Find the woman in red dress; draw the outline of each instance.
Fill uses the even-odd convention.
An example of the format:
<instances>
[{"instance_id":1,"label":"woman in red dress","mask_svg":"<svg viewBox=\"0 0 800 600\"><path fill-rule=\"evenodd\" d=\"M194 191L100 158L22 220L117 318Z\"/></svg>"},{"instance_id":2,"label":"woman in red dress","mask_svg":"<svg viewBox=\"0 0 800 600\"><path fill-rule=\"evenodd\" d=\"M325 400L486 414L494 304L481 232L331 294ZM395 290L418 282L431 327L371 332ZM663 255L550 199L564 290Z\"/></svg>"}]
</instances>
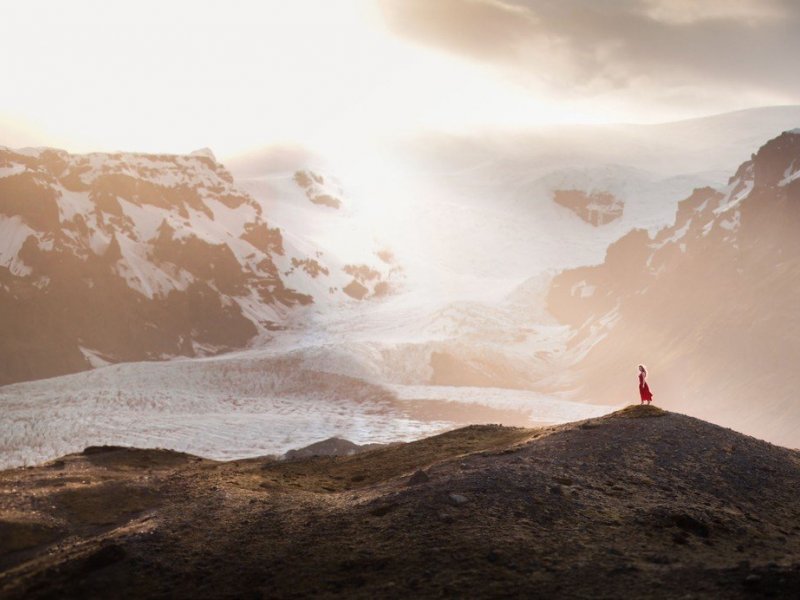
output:
<instances>
[{"instance_id":1,"label":"woman in red dress","mask_svg":"<svg viewBox=\"0 0 800 600\"><path fill-rule=\"evenodd\" d=\"M645 402L649 405L652 400L653 396L649 388L648 384L646 380L647 376L647 370L645 366L640 364L638 367L639 371L638 377L639 379L640 404L644 404Z\"/></svg>"}]
</instances>

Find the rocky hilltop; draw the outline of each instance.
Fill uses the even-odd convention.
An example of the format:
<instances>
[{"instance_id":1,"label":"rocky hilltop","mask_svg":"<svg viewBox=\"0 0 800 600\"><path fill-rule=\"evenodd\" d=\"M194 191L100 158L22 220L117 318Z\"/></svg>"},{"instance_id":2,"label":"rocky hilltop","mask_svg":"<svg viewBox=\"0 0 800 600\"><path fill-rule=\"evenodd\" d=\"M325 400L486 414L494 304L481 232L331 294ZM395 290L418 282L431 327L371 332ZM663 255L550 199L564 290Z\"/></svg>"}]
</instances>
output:
<instances>
[{"instance_id":1,"label":"rocky hilltop","mask_svg":"<svg viewBox=\"0 0 800 600\"><path fill-rule=\"evenodd\" d=\"M649 365L655 398L669 398L670 406L793 447L800 446L796 423L800 422L800 406L795 399L800 380L797 359L800 352L800 321L796 318L800 289L800 130L793 130L771 140L738 169L724 189L700 188L680 203L674 224L651 235L642 229L632 231L610 246L603 265L568 270L554 278L548 298L549 311L573 329L569 345L578 360L574 370L583 385L582 396L613 403L636 388L636 364L643 362Z\"/></svg>"},{"instance_id":2,"label":"rocky hilltop","mask_svg":"<svg viewBox=\"0 0 800 600\"><path fill-rule=\"evenodd\" d=\"M162 359L177 356L203 356L246 346L255 336L283 326L284 317L291 308L320 302L361 300L391 292L388 263L375 255L375 248L363 248L364 261L346 263L305 239L303 230L284 231L270 223L267 199L254 196L240 187L208 150L185 155L160 155L123 153L75 155L52 149L29 149L16 151L0 147L0 328L0 384L64 374L114 362ZM290 201L299 202L314 184L313 209L328 210L319 175L306 173L286 191Z\"/></svg>"},{"instance_id":3,"label":"rocky hilltop","mask_svg":"<svg viewBox=\"0 0 800 600\"><path fill-rule=\"evenodd\" d=\"M349 456L280 461L264 458L221 463L165 450L95 447L37 467L0 472L0 595L5 598L155 598L445 597L700 598L796 597L800 592L800 454L682 415L637 406L597 419L538 430L476 425L415 442L390 446Z\"/></svg>"}]
</instances>

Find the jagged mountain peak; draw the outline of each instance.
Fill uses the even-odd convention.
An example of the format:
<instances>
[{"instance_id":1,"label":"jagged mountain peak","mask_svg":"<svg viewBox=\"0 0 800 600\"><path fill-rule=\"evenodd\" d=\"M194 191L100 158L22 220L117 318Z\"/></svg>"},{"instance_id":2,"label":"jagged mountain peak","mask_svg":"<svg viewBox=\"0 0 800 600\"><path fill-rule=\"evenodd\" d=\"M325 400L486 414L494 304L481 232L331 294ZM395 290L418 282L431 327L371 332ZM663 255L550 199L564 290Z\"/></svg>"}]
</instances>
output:
<instances>
[{"instance_id":1,"label":"jagged mountain peak","mask_svg":"<svg viewBox=\"0 0 800 600\"><path fill-rule=\"evenodd\" d=\"M208 147L204 147L193 151L188 155L193 156L202 156L211 159L212 161L217 162L217 160L212 150Z\"/></svg>"}]
</instances>

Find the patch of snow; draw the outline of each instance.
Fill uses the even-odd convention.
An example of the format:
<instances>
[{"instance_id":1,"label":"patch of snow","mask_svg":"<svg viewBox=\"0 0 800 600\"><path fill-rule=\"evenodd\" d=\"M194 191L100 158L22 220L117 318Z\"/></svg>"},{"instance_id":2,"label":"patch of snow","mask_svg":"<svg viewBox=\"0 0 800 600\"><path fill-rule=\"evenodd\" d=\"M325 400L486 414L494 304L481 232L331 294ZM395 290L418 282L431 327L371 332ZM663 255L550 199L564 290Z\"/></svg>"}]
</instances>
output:
<instances>
[{"instance_id":1,"label":"patch of snow","mask_svg":"<svg viewBox=\"0 0 800 600\"><path fill-rule=\"evenodd\" d=\"M91 223L92 219L92 213L95 205L89 198L88 192L77 192L68 190L59 185L58 188L60 195L58 202L60 221L62 224L72 220L77 215L83 217L87 223Z\"/></svg>"},{"instance_id":2,"label":"patch of snow","mask_svg":"<svg viewBox=\"0 0 800 600\"><path fill-rule=\"evenodd\" d=\"M659 249L669 243L674 243L679 241L683 239L688 231L692 223L692 219L688 219L686 223L681 227L675 231L672 235L667 238L660 244L654 246L655 249ZM648 259L648 264L649 266L650 259Z\"/></svg>"},{"instance_id":3,"label":"patch of snow","mask_svg":"<svg viewBox=\"0 0 800 600\"><path fill-rule=\"evenodd\" d=\"M231 208L211 197L205 199L205 204L211 211L213 215L213 222L216 226L217 231L222 231L229 232L233 235L237 236L243 234L245 224L255 222L258 216L255 208L249 204L244 204L235 208Z\"/></svg>"},{"instance_id":4,"label":"patch of snow","mask_svg":"<svg viewBox=\"0 0 800 600\"><path fill-rule=\"evenodd\" d=\"M754 185L754 180L750 179L739 185L734 188L735 192L728 193L720 202L719 206L713 211L716 216L727 211L739 205L752 192Z\"/></svg>"},{"instance_id":5,"label":"patch of snow","mask_svg":"<svg viewBox=\"0 0 800 600\"><path fill-rule=\"evenodd\" d=\"M86 358L93 368L97 368L106 366L112 364L112 363L101 356L100 354L93 350L86 348L82 346L79 346L79 349L84 356Z\"/></svg>"},{"instance_id":6,"label":"patch of snow","mask_svg":"<svg viewBox=\"0 0 800 600\"><path fill-rule=\"evenodd\" d=\"M118 261L116 267L118 274L124 278L129 287L141 293L150 299L157 295L165 295L173 289L184 290L192 280L191 276L186 272L170 273L153 263L145 253L145 248L124 234L117 234L116 238L120 247L122 259Z\"/></svg>"},{"instance_id":7,"label":"patch of snow","mask_svg":"<svg viewBox=\"0 0 800 600\"><path fill-rule=\"evenodd\" d=\"M216 162L216 158L214 154L210 148L204 147L205 148L198 149L191 152L189 156L199 156L209 158L215 162Z\"/></svg>"},{"instance_id":8,"label":"patch of snow","mask_svg":"<svg viewBox=\"0 0 800 600\"><path fill-rule=\"evenodd\" d=\"M39 156L43 152L49 150L57 150L49 147L25 147L23 148L14 149L14 152L21 155L34 158Z\"/></svg>"},{"instance_id":9,"label":"patch of snow","mask_svg":"<svg viewBox=\"0 0 800 600\"><path fill-rule=\"evenodd\" d=\"M36 233L18 216L9 217L4 215L0 215L0 266L7 267L15 276L26 276L32 273L32 269L21 260L18 255L21 248L27 238Z\"/></svg>"},{"instance_id":10,"label":"patch of snow","mask_svg":"<svg viewBox=\"0 0 800 600\"><path fill-rule=\"evenodd\" d=\"M89 247L95 255L100 256L104 254L108 247L111 241L111 237L100 230L95 221L94 226L90 228Z\"/></svg>"},{"instance_id":11,"label":"patch of snow","mask_svg":"<svg viewBox=\"0 0 800 600\"><path fill-rule=\"evenodd\" d=\"M119 197L118 199L124 215L130 219L133 223L134 234L137 241L147 241L156 237L158 229L164 219L169 220L171 214L168 210L148 204L138 205Z\"/></svg>"},{"instance_id":12,"label":"patch of snow","mask_svg":"<svg viewBox=\"0 0 800 600\"><path fill-rule=\"evenodd\" d=\"M724 220L720 222L720 227L728 231L735 231L739 228L741 221L741 212L737 210L732 218Z\"/></svg>"},{"instance_id":13,"label":"patch of snow","mask_svg":"<svg viewBox=\"0 0 800 600\"><path fill-rule=\"evenodd\" d=\"M9 167L0 167L0 178L3 178L19 174L25 172L26 168L24 164L15 164Z\"/></svg>"},{"instance_id":14,"label":"patch of snow","mask_svg":"<svg viewBox=\"0 0 800 600\"><path fill-rule=\"evenodd\" d=\"M793 181L800 178L800 166L796 170L795 167L794 162L785 170L783 179L778 183L778 186L782 187L787 185Z\"/></svg>"}]
</instances>

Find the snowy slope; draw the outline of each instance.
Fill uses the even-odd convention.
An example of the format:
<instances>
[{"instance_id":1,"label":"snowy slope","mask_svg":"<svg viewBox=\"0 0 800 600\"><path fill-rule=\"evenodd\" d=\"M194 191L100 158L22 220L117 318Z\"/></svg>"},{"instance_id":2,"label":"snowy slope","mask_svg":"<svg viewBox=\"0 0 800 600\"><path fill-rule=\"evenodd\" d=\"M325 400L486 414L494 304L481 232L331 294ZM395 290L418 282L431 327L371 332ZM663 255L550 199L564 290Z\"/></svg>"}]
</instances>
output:
<instances>
[{"instance_id":1,"label":"snowy slope","mask_svg":"<svg viewBox=\"0 0 800 600\"><path fill-rule=\"evenodd\" d=\"M270 216L271 222L281 229L285 245L295 250L294 254L309 256L304 262L290 257L277 260L284 280L293 287L313 296L320 307L327 308L329 301L340 302L342 294L357 299L379 298L395 293L402 288L403 268L396 260L392 249L380 239L380 235L353 210L343 189L331 176L304 169L300 169L237 180L238 185L249 193Z\"/></svg>"}]
</instances>

